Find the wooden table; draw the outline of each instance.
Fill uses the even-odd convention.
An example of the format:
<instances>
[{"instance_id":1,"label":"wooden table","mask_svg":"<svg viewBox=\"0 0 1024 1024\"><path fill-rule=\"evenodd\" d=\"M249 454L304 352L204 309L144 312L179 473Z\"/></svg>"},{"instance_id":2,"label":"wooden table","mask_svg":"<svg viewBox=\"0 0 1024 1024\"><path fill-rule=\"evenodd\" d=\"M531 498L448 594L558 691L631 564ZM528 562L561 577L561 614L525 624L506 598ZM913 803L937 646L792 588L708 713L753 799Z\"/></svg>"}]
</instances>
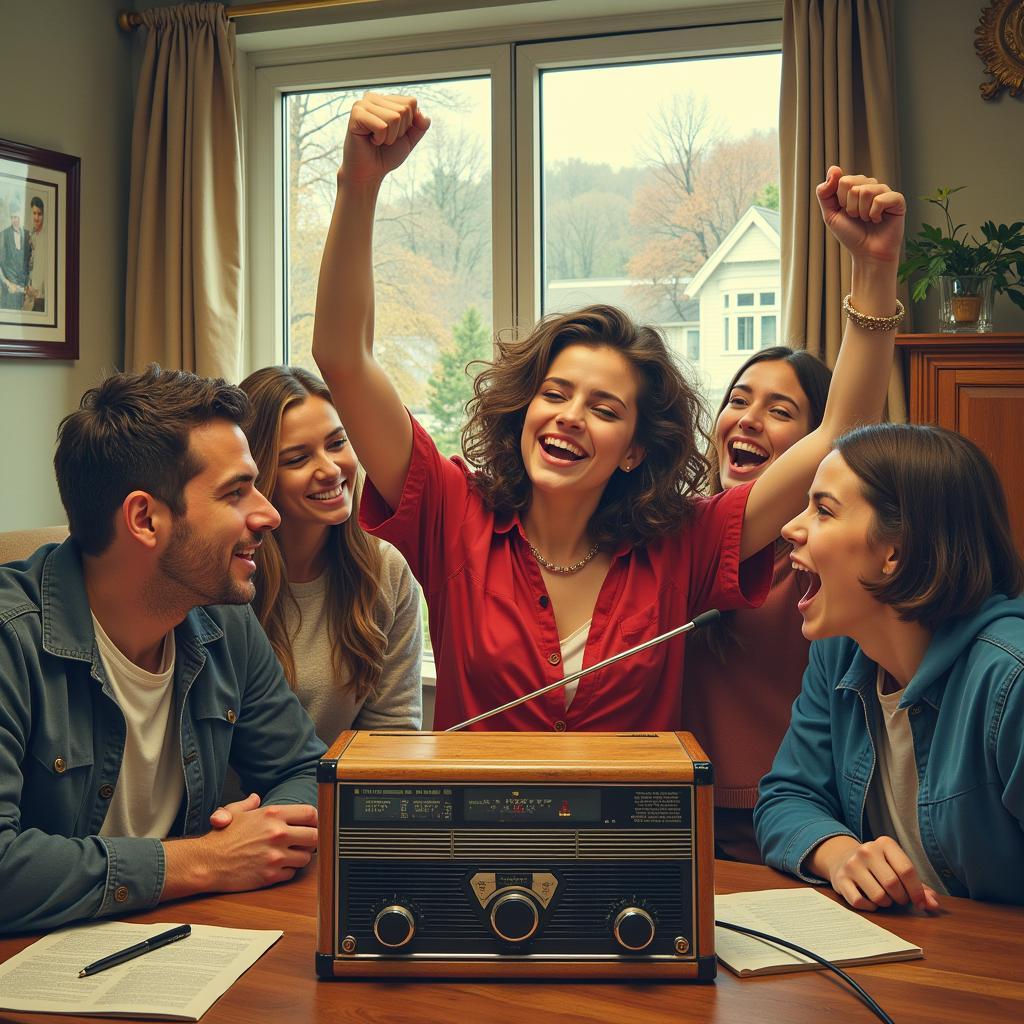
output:
<instances>
[{"instance_id":1,"label":"wooden table","mask_svg":"<svg viewBox=\"0 0 1024 1024\"><path fill-rule=\"evenodd\" d=\"M315 918L315 873L308 870L303 877L269 890L189 900L132 917L135 921L180 920L233 927L282 929L285 934L206 1014L203 1024L251 1024L257 1022L356 1024L412 1024L420 1022L582 1024L586 1022L729 1022L852 1022L876 1020L830 973L808 972L740 980L722 967L715 984L538 982L317 981L314 974ZM851 969L852 973L898 1024L977 1021L988 1024L1024 1020L1024 910L945 897L943 914L930 918L900 911L872 915L873 919L925 949L924 960ZM717 892L789 887L800 883L767 868L716 862ZM94 1019L0 1011L0 1020L36 1023ZM0 963L28 945L35 936L0 939Z\"/></svg>"}]
</instances>

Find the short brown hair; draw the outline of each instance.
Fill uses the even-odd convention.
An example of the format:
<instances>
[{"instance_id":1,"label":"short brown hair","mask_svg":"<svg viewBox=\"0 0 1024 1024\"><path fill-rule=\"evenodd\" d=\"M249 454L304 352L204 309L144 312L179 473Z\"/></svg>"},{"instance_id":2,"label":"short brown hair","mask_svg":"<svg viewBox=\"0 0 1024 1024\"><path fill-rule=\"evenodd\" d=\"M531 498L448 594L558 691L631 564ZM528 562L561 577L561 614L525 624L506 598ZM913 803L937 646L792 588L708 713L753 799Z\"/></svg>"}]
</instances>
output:
<instances>
[{"instance_id":1,"label":"short brown hair","mask_svg":"<svg viewBox=\"0 0 1024 1024\"><path fill-rule=\"evenodd\" d=\"M935 427L904 424L879 424L858 428L838 438L834 447L861 482L862 493L875 512L874 540L884 540L898 547L899 561L894 573L880 582L866 581L862 584L880 602L893 606L903 620L919 622L931 631L953 619L972 615L994 592L1015 598L1024 588L1024 564L1014 546L1003 488L992 464L974 443L957 433Z\"/></svg>"},{"instance_id":2,"label":"short brown hair","mask_svg":"<svg viewBox=\"0 0 1024 1024\"><path fill-rule=\"evenodd\" d=\"M537 393L554 358L569 345L607 346L620 353L633 367L640 382L636 438L647 454L634 473L614 472L588 525L592 537L607 545L623 539L638 545L682 527L693 511L693 496L707 471L705 413L701 400L676 364L662 336L653 327L636 325L621 309L596 304L572 313L547 317L524 340L497 340L498 355L476 378L462 445L468 460L479 470L473 479L489 509L517 513L529 506L531 487L521 456L520 441L527 408Z\"/></svg>"},{"instance_id":3,"label":"short brown hair","mask_svg":"<svg viewBox=\"0 0 1024 1024\"><path fill-rule=\"evenodd\" d=\"M114 516L127 494L136 489L148 492L167 505L175 517L185 512L184 486L204 468L190 452L190 430L218 418L241 425L249 409L245 393L221 379L208 379L180 370L164 370L154 363L141 373L115 373L83 395L78 409L65 417L59 425L54 463L59 491L68 519L69 533L85 554L101 554L114 539Z\"/></svg>"}]
</instances>

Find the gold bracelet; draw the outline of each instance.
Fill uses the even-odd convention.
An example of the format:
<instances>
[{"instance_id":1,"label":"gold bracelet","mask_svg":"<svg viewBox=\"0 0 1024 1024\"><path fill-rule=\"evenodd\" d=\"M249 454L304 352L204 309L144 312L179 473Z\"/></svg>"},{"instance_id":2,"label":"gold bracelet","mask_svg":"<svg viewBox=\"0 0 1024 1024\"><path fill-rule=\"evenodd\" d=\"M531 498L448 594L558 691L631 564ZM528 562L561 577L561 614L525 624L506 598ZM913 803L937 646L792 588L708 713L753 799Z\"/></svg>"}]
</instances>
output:
<instances>
[{"instance_id":1,"label":"gold bracelet","mask_svg":"<svg viewBox=\"0 0 1024 1024\"><path fill-rule=\"evenodd\" d=\"M896 312L893 316L882 317L867 315L854 308L850 302L851 295L849 294L844 298L842 307L849 320L858 326L868 330L879 331L895 330L905 316L905 308L898 298L896 302Z\"/></svg>"}]
</instances>

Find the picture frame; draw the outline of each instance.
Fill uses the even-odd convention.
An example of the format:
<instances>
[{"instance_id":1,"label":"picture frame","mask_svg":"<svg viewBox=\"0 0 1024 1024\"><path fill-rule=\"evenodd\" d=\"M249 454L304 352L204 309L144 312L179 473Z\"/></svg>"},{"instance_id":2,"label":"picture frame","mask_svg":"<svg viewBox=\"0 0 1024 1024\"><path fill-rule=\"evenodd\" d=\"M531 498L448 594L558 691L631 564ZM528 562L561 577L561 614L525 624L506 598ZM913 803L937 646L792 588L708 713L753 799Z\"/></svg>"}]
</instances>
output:
<instances>
[{"instance_id":1,"label":"picture frame","mask_svg":"<svg viewBox=\"0 0 1024 1024\"><path fill-rule=\"evenodd\" d=\"M7 140L0 139L0 357L24 357L45 359L76 360L79 354L80 158Z\"/></svg>"},{"instance_id":2,"label":"picture frame","mask_svg":"<svg viewBox=\"0 0 1024 1024\"><path fill-rule=\"evenodd\" d=\"M991 0L990 4L981 13L979 24L975 31L975 48L991 80L980 84L979 89L984 100L993 100L1006 88L1012 97L1020 97L1024 89L1024 0Z\"/></svg>"}]
</instances>

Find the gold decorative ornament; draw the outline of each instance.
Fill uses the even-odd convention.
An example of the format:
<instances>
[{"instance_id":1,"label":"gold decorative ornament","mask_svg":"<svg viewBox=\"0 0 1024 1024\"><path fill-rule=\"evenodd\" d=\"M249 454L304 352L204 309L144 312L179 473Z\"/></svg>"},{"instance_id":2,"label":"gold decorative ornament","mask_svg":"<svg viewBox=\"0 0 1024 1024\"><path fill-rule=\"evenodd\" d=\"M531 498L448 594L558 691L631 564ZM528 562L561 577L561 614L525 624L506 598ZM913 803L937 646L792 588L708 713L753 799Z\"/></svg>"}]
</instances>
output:
<instances>
[{"instance_id":1,"label":"gold decorative ornament","mask_svg":"<svg viewBox=\"0 0 1024 1024\"><path fill-rule=\"evenodd\" d=\"M979 24L975 31L975 49L993 81L982 83L979 88L983 98L987 100L994 99L1004 89L1008 89L1011 96L1018 97L1024 92L1024 0L992 0L989 6L982 11Z\"/></svg>"}]
</instances>

